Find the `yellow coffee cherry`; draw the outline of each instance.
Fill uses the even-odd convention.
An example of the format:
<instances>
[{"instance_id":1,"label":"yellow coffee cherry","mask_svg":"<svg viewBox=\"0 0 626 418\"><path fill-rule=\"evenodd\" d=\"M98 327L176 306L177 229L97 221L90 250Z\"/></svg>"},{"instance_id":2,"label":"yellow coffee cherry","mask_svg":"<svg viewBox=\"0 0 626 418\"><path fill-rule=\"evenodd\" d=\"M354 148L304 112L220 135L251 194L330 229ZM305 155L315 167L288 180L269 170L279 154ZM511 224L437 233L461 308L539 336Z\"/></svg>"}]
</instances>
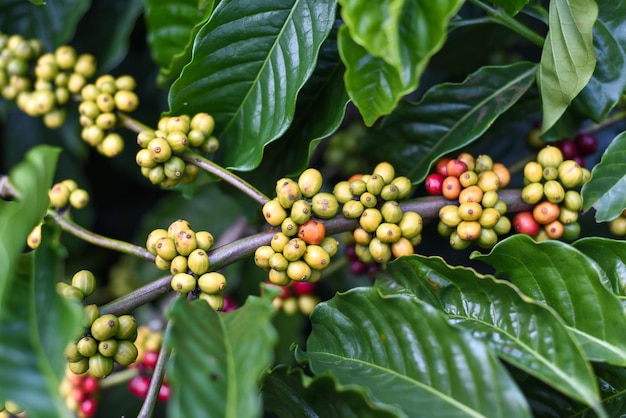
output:
<instances>
[{"instance_id":1,"label":"yellow coffee cherry","mask_svg":"<svg viewBox=\"0 0 626 418\"><path fill-rule=\"evenodd\" d=\"M307 245L305 252L303 256L303 260L312 268L316 270L320 270L324 269L329 266L330 262L330 256L321 246L317 245Z\"/></svg>"},{"instance_id":2,"label":"yellow coffee cherry","mask_svg":"<svg viewBox=\"0 0 626 418\"><path fill-rule=\"evenodd\" d=\"M374 260L378 263L385 263L391 260L392 254L391 247L389 243L382 242L379 238L373 238L368 245L369 252Z\"/></svg>"},{"instance_id":3,"label":"yellow coffee cherry","mask_svg":"<svg viewBox=\"0 0 626 418\"><path fill-rule=\"evenodd\" d=\"M381 223L383 219L382 215L378 209L372 208L366 208L363 212L359 219L359 224L365 231L374 233L378 227Z\"/></svg>"},{"instance_id":4,"label":"yellow coffee cherry","mask_svg":"<svg viewBox=\"0 0 626 418\"><path fill-rule=\"evenodd\" d=\"M402 237L401 228L396 224L392 223L382 222L377 228L375 232L377 237L381 242L386 243L393 243L398 241Z\"/></svg>"},{"instance_id":5,"label":"yellow coffee cherry","mask_svg":"<svg viewBox=\"0 0 626 418\"><path fill-rule=\"evenodd\" d=\"M386 162L380 162L374 169L372 174L381 176L386 184L390 184L395 176L395 169L390 163Z\"/></svg>"},{"instance_id":6,"label":"yellow coffee cherry","mask_svg":"<svg viewBox=\"0 0 626 418\"><path fill-rule=\"evenodd\" d=\"M255 255L254 260L256 265L261 268L266 269L270 269L269 262L270 257L276 253L271 246L267 245L258 247L255 251Z\"/></svg>"},{"instance_id":7,"label":"yellow coffee cherry","mask_svg":"<svg viewBox=\"0 0 626 418\"><path fill-rule=\"evenodd\" d=\"M308 281L312 273L311 268L305 261L301 260L297 260L289 263L286 271L288 276L291 280L298 281Z\"/></svg>"},{"instance_id":8,"label":"yellow coffee cherry","mask_svg":"<svg viewBox=\"0 0 626 418\"><path fill-rule=\"evenodd\" d=\"M173 290L180 293L188 293L194 290L196 286L196 280L194 276L190 274L186 273L178 273L172 277L170 284Z\"/></svg>"},{"instance_id":9,"label":"yellow coffee cherry","mask_svg":"<svg viewBox=\"0 0 626 418\"><path fill-rule=\"evenodd\" d=\"M284 247L282 251L285 258L289 261L296 261L300 259L304 254L307 246L305 242L300 238L291 238Z\"/></svg>"},{"instance_id":10,"label":"yellow coffee cherry","mask_svg":"<svg viewBox=\"0 0 626 418\"><path fill-rule=\"evenodd\" d=\"M396 258L407 255L414 254L414 247L412 243L407 238L401 237L399 240L391 244L391 249L393 257Z\"/></svg>"},{"instance_id":11,"label":"yellow coffee cherry","mask_svg":"<svg viewBox=\"0 0 626 418\"><path fill-rule=\"evenodd\" d=\"M185 256L189 256L197 247L197 241L195 237L195 233L189 229L185 231L180 231L174 240L176 250L178 254Z\"/></svg>"},{"instance_id":12,"label":"yellow coffee cherry","mask_svg":"<svg viewBox=\"0 0 626 418\"><path fill-rule=\"evenodd\" d=\"M479 203L473 202L462 203L458 208L458 213L460 218L464 221L475 221L479 219L482 214L483 210L482 206Z\"/></svg>"},{"instance_id":13,"label":"yellow coffee cherry","mask_svg":"<svg viewBox=\"0 0 626 418\"><path fill-rule=\"evenodd\" d=\"M213 310L219 311L223 309L224 305L224 299L222 295L218 294L209 294L204 292L200 292L199 299L204 300Z\"/></svg>"},{"instance_id":14,"label":"yellow coffee cherry","mask_svg":"<svg viewBox=\"0 0 626 418\"><path fill-rule=\"evenodd\" d=\"M62 208L68 205L69 202L70 192L66 185L61 183L57 183L49 190L48 195L50 202L50 206L56 208Z\"/></svg>"},{"instance_id":15,"label":"yellow coffee cherry","mask_svg":"<svg viewBox=\"0 0 626 418\"><path fill-rule=\"evenodd\" d=\"M422 216L415 212L409 211L404 213L398 225L400 228L403 237L410 239L422 233L423 226L423 221Z\"/></svg>"},{"instance_id":16,"label":"yellow coffee cherry","mask_svg":"<svg viewBox=\"0 0 626 418\"><path fill-rule=\"evenodd\" d=\"M154 229L148 236L146 242L146 248L152 255L157 255L157 251L156 246L157 243L160 238L168 237L167 230L163 229Z\"/></svg>"},{"instance_id":17,"label":"yellow coffee cherry","mask_svg":"<svg viewBox=\"0 0 626 418\"><path fill-rule=\"evenodd\" d=\"M273 269L270 269L269 272L268 277L270 281L274 284L281 286L285 286L289 285L292 281L287 274L287 273L286 269L282 271L277 270Z\"/></svg>"},{"instance_id":18,"label":"yellow coffee cherry","mask_svg":"<svg viewBox=\"0 0 626 418\"><path fill-rule=\"evenodd\" d=\"M338 202L334 195L329 193L318 193L313 196L312 201L312 205L313 213L318 217L323 219L327 219L331 218L335 216L338 210Z\"/></svg>"},{"instance_id":19,"label":"yellow coffee cherry","mask_svg":"<svg viewBox=\"0 0 626 418\"><path fill-rule=\"evenodd\" d=\"M224 275L220 273L216 272L210 272L201 275L198 279L198 287L204 292L208 294L214 294L220 292L226 288L227 281Z\"/></svg>"},{"instance_id":20,"label":"yellow coffee cherry","mask_svg":"<svg viewBox=\"0 0 626 418\"><path fill-rule=\"evenodd\" d=\"M303 196L308 198L312 197L320 191L323 181L322 175L317 169L313 168L309 168L304 171L300 176L298 180L298 185L300 189Z\"/></svg>"},{"instance_id":21,"label":"yellow coffee cherry","mask_svg":"<svg viewBox=\"0 0 626 418\"><path fill-rule=\"evenodd\" d=\"M287 216L287 213L277 198L275 198L267 202L263 207L262 212L265 219L269 224L273 226L277 226L281 224Z\"/></svg>"},{"instance_id":22,"label":"yellow coffee cherry","mask_svg":"<svg viewBox=\"0 0 626 418\"><path fill-rule=\"evenodd\" d=\"M201 249L194 249L188 256L188 267L193 273L197 275L201 275L207 272L210 264L209 257L205 251Z\"/></svg>"}]
</instances>

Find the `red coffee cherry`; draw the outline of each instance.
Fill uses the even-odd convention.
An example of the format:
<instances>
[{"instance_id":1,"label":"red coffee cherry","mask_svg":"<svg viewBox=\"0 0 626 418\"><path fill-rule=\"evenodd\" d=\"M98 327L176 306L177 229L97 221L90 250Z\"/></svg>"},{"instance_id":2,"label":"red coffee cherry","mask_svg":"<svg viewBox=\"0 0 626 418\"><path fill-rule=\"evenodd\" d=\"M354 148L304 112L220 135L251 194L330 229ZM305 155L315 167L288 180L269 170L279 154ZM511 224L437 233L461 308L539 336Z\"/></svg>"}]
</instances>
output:
<instances>
[{"instance_id":1,"label":"red coffee cherry","mask_svg":"<svg viewBox=\"0 0 626 418\"><path fill-rule=\"evenodd\" d=\"M146 397L149 388L150 382L150 377L142 375L137 375L132 378L129 382L128 386L131 393L136 396L142 399Z\"/></svg>"},{"instance_id":2,"label":"red coffee cherry","mask_svg":"<svg viewBox=\"0 0 626 418\"><path fill-rule=\"evenodd\" d=\"M531 211L523 211L515 215L512 222L514 228L516 232L532 236L536 235L540 229L540 224L535 220Z\"/></svg>"},{"instance_id":3,"label":"red coffee cherry","mask_svg":"<svg viewBox=\"0 0 626 418\"><path fill-rule=\"evenodd\" d=\"M579 154L583 157L593 154L597 151L598 143L597 139L594 135L582 133L577 135L574 139L575 144Z\"/></svg>"},{"instance_id":4,"label":"red coffee cherry","mask_svg":"<svg viewBox=\"0 0 626 418\"><path fill-rule=\"evenodd\" d=\"M445 178L445 176L439 173L433 173L426 177L425 181L425 185L427 192L431 195L441 195L442 193L443 182Z\"/></svg>"}]
</instances>

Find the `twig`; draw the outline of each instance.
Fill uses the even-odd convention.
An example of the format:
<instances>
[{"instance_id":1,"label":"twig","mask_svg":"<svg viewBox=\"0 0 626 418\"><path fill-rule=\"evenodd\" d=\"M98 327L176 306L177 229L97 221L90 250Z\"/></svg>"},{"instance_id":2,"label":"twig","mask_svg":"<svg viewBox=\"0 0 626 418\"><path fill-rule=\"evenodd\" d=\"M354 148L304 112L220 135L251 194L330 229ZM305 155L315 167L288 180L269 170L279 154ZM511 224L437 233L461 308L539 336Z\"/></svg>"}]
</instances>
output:
<instances>
[{"instance_id":1,"label":"twig","mask_svg":"<svg viewBox=\"0 0 626 418\"><path fill-rule=\"evenodd\" d=\"M118 111L117 118L118 116L119 125L134 132L138 133L144 130L153 129L148 126L140 122L126 114Z\"/></svg>"},{"instance_id":2,"label":"twig","mask_svg":"<svg viewBox=\"0 0 626 418\"><path fill-rule=\"evenodd\" d=\"M147 394L145 400L139 413L137 418L150 418L152 414L162 383L165 372L165 367L170 355L170 351L167 345L167 341L170 334L171 324L173 322L169 321L164 332L164 339L160 349L157 361L152 376Z\"/></svg>"},{"instance_id":3,"label":"twig","mask_svg":"<svg viewBox=\"0 0 626 418\"><path fill-rule=\"evenodd\" d=\"M541 36L510 16L501 9L493 6L482 0L469 0L474 4L487 12L490 17L492 18L494 23L498 23L512 30L536 45L542 48L546 40Z\"/></svg>"}]
</instances>

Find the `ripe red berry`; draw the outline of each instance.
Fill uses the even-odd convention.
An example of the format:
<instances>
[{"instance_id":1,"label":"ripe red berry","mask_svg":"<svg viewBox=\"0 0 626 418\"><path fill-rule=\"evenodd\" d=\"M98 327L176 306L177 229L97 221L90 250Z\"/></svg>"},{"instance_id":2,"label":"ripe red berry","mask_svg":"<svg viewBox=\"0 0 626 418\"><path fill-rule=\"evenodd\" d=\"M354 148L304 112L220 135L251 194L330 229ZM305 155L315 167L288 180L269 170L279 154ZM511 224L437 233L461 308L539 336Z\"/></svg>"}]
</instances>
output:
<instances>
[{"instance_id":1,"label":"ripe red berry","mask_svg":"<svg viewBox=\"0 0 626 418\"><path fill-rule=\"evenodd\" d=\"M427 192L431 195L441 195L442 193L443 183L445 176L439 173L433 173L426 177L425 181L425 185Z\"/></svg>"},{"instance_id":2,"label":"ripe red berry","mask_svg":"<svg viewBox=\"0 0 626 418\"><path fill-rule=\"evenodd\" d=\"M583 157L579 155L578 155L572 159L582 168L586 167L585 166L585 162Z\"/></svg>"},{"instance_id":3,"label":"ripe red berry","mask_svg":"<svg viewBox=\"0 0 626 418\"><path fill-rule=\"evenodd\" d=\"M314 293L316 286L314 283L307 282L301 281L294 281L293 284L293 289L296 294L301 296L309 294Z\"/></svg>"},{"instance_id":4,"label":"ripe red berry","mask_svg":"<svg viewBox=\"0 0 626 418\"><path fill-rule=\"evenodd\" d=\"M561 141L557 144L562 153L565 160L572 160L578 156L578 150L575 143L571 140L566 139Z\"/></svg>"},{"instance_id":5,"label":"ripe red berry","mask_svg":"<svg viewBox=\"0 0 626 418\"><path fill-rule=\"evenodd\" d=\"M582 133L577 135L574 139L577 149L579 154L583 157L593 154L597 151L598 143L597 139L594 135Z\"/></svg>"},{"instance_id":6,"label":"ripe red berry","mask_svg":"<svg viewBox=\"0 0 626 418\"><path fill-rule=\"evenodd\" d=\"M143 363L146 367L150 368L154 368L156 365L158 358L159 354L158 351L146 351L143 358Z\"/></svg>"},{"instance_id":7,"label":"ripe red berry","mask_svg":"<svg viewBox=\"0 0 626 418\"><path fill-rule=\"evenodd\" d=\"M540 224L535 220L531 211L524 211L517 213L513 219L512 224L516 232L532 236L535 236L539 232L540 228Z\"/></svg>"},{"instance_id":8,"label":"ripe red berry","mask_svg":"<svg viewBox=\"0 0 626 418\"><path fill-rule=\"evenodd\" d=\"M80 404L80 410L83 415L88 418L93 416L95 413L97 408L97 404L93 397L86 397Z\"/></svg>"},{"instance_id":9,"label":"ripe red berry","mask_svg":"<svg viewBox=\"0 0 626 418\"><path fill-rule=\"evenodd\" d=\"M460 177L461 174L465 172L468 168L466 163L460 160L456 159L451 159L446 165L446 169L448 177L449 176Z\"/></svg>"},{"instance_id":10,"label":"ripe red berry","mask_svg":"<svg viewBox=\"0 0 626 418\"><path fill-rule=\"evenodd\" d=\"M439 159L436 164L436 172L440 174L445 177L448 176L447 167L448 162L452 160L452 158L446 157L442 157L444 158Z\"/></svg>"},{"instance_id":11,"label":"ripe red berry","mask_svg":"<svg viewBox=\"0 0 626 418\"><path fill-rule=\"evenodd\" d=\"M227 295L223 295L224 305L221 311L222 312L230 312L235 310L240 307L239 306L232 297L231 297Z\"/></svg>"},{"instance_id":12,"label":"ripe red berry","mask_svg":"<svg viewBox=\"0 0 626 418\"><path fill-rule=\"evenodd\" d=\"M82 387L85 392L89 394L93 394L94 393L98 390L99 386L98 380L95 377L91 376L86 376L83 381L82 383Z\"/></svg>"},{"instance_id":13,"label":"ripe red berry","mask_svg":"<svg viewBox=\"0 0 626 418\"><path fill-rule=\"evenodd\" d=\"M163 382L159 390L158 396L158 400L164 402L168 401L170 397L171 391L170 386Z\"/></svg>"},{"instance_id":14,"label":"ripe red berry","mask_svg":"<svg viewBox=\"0 0 626 418\"><path fill-rule=\"evenodd\" d=\"M355 245L353 244L351 245L347 245L345 248L344 253L346 257L348 260L353 261L358 260L358 258L356 254Z\"/></svg>"},{"instance_id":15,"label":"ripe red berry","mask_svg":"<svg viewBox=\"0 0 626 418\"><path fill-rule=\"evenodd\" d=\"M368 270L368 264L358 259L353 261L350 264L350 270L353 275L358 275L365 274Z\"/></svg>"},{"instance_id":16,"label":"ripe red berry","mask_svg":"<svg viewBox=\"0 0 626 418\"><path fill-rule=\"evenodd\" d=\"M150 377L142 375L137 375L132 378L129 382L128 386L131 393L136 396L142 399L146 397L149 388L150 382Z\"/></svg>"},{"instance_id":17,"label":"ripe red berry","mask_svg":"<svg viewBox=\"0 0 626 418\"><path fill-rule=\"evenodd\" d=\"M80 387L75 387L72 391L72 397L77 403L81 403L85 398L86 396L86 392Z\"/></svg>"}]
</instances>

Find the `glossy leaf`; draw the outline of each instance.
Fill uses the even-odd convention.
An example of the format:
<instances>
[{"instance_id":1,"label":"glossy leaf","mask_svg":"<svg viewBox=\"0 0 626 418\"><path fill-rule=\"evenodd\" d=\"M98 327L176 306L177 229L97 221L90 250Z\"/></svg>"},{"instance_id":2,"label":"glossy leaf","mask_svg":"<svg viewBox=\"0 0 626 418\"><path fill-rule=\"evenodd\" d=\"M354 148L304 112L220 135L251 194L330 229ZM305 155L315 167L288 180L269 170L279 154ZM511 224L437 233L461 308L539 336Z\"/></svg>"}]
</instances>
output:
<instances>
[{"instance_id":1,"label":"glossy leaf","mask_svg":"<svg viewBox=\"0 0 626 418\"><path fill-rule=\"evenodd\" d=\"M263 173L272 191L275 187L275 179L287 176L296 176L307 167L314 150L321 140L327 137L337 130L343 120L346 106L349 100L343 80L344 67L338 56L336 36L333 31L321 46L316 67L312 75L298 94L294 119L289 128L281 138L266 147L263 160L257 170L249 174L254 183L258 188L265 179L260 177L257 173Z\"/></svg>"},{"instance_id":2,"label":"glossy leaf","mask_svg":"<svg viewBox=\"0 0 626 418\"><path fill-rule=\"evenodd\" d=\"M586 237L573 243L572 246L587 256L595 261L602 270L602 283L615 294L619 296L626 296L626 242L622 240L617 240L598 237Z\"/></svg>"},{"instance_id":3,"label":"glossy leaf","mask_svg":"<svg viewBox=\"0 0 626 418\"><path fill-rule=\"evenodd\" d=\"M398 415L368 403L365 390L357 388L350 388L339 385L331 376L325 375L310 377L303 374L302 369L288 370L285 366L275 368L264 377L262 384L262 390L263 400L266 410L280 417L337 418L390 418Z\"/></svg>"},{"instance_id":4,"label":"glossy leaf","mask_svg":"<svg viewBox=\"0 0 626 418\"><path fill-rule=\"evenodd\" d=\"M43 7L21 0L5 0L0 5L0 30L8 34L19 34L27 38L37 38L43 41L48 49L52 49L69 42L74 35L78 22L90 6L91 0L66 0L50 1Z\"/></svg>"},{"instance_id":5,"label":"glossy leaf","mask_svg":"<svg viewBox=\"0 0 626 418\"><path fill-rule=\"evenodd\" d=\"M599 163L593 167L591 179L583 186L581 192L583 199L583 209L588 210L593 207L595 210L595 218L597 222L607 222L619 216L626 207L626 131L614 138L610 144L605 150Z\"/></svg>"},{"instance_id":6,"label":"glossy leaf","mask_svg":"<svg viewBox=\"0 0 626 418\"><path fill-rule=\"evenodd\" d=\"M473 258L486 262L496 268L498 275L504 276L520 289L521 293L553 309L571 329L582 345L589 360L600 361L622 366L626 366L626 341L622 336L626 330L626 316L619 300L602 283L602 274L600 268L593 260L571 246L559 241L534 242L529 236L518 234L501 241L486 255L474 253Z\"/></svg>"},{"instance_id":7,"label":"glossy leaf","mask_svg":"<svg viewBox=\"0 0 626 418\"><path fill-rule=\"evenodd\" d=\"M410 177L416 183L422 181L427 175L433 162L438 158L452 151L460 149L479 138L492 124L497 118L519 100L533 83L537 65L529 63L519 63L501 67L484 67L472 74L463 83L445 83L434 87L427 91L421 101L415 104L403 102L394 113L385 119L380 129L374 131L370 140L374 145L384 143L385 147L380 147L380 159L393 161L399 171Z\"/></svg>"},{"instance_id":8,"label":"glossy leaf","mask_svg":"<svg viewBox=\"0 0 626 418\"><path fill-rule=\"evenodd\" d=\"M441 310L447 315L450 322L467 330L494 350L496 354L513 365L577 400L600 410L598 390L593 372L580 346L559 318L550 310L535 302L523 297L515 286L491 276L483 276L468 268L448 266L440 257L409 256L400 258L389 264L385 280L379 280L376 284L386 292L408 292Z\"/></svg>"},{"instance_id":9,"label":"glossy leaf","mask_svg":"<svg viewBox=\"0 0 626 418\"><path fill-rule=\"evenodd\" d=\"M491 2L505 10L508 15L514 15L518 13L528 2L528 0L496 0Z\"/></svg>"},{"instance_id":10,"label":"glossy leaf","mask_svg":"<svg viewBox=\"0 0 626 418\"><path fill-rule=\"evenodd\" d=\"M19 192L19 199L0 202L0 400L12 400L28 410L28 415L34 417L70 417L65 402L59 393L58 388L65 371L65 359L63 353L66 343L77 334L82 311L78 305L72 306L56 293L56 257L48 229L44 228L42 242L38 250L27 254L21 254L27 236L33 227L41 221L49 203L47 190L51 186L59 150L48 146L40 146L32 150L26 155L25 160L10 172L11 185Z\"/></svg>"},{"instance_id":11,"label":"glossy leaf","mask_svg":"<svg viewBox=\"0 0 626 418\"><path fill-rule=\"evenodd\" d=\"M541 93L543 114L542 125L542 131L547 131L560 117L573 100L589 82L596 64L596 57L593 47L593 38L592 29L598 14L598 7L595 2L584 0L555 0L550 2L549 11L549 29L544 46L537 78Z\"/></svg>"},{"instance_id":12,"label":"glossy leaf","mask_svg":"<svg viewBox=\"0 0 626 418\"><path fill-rule=\"evenodd\" d=\"M588 84L574 102L577 108L583 113L597 121L604 119L620 100L621 94L626 88L626 74L623 70L626 64L626 30L622 23L626 17L626 3L622 1L617 2L610 0L598 0L598 19L593 28L593 43L597 58L596 67Z\"/></svg>"},{"instance_id":13,"label":"glossy leaf","mask_svg":"<svg viewBox=\"0 0 626 418\"><path fill-rule=\"evenodd\" d=\"M389 19L382 19L383 28L376 28L381 12L388 4L378 8L367 2L355 2L358 12L350 18L354 23L364 21L364 31L368 36L353 35L353 28L348 24L340 29L338 39L340 55L346 67L345 78L346 87L350 97L359 110L366 125L371 126L381 116L391 113L403 96L415 90L419 84L419 80L431 56L441 48L447 36L447 24L463 3L459 0L449 0L434 2L426 0L393 3ZM384 31L393 31L394 36L389 40L389 46L376 56L369 53L385 42ZM398 24L394 25L394 16L399 17ZM399 13L395 8L402 6Z\"/></svg>"},{"instance_id":14,"label":"glossy leaf","mask_svg":"<svg viewBox=\"0 0 626 418\"><path fill-rule=\"evenodd\" d=\"M222 142L224 150L224 165L237 170L251 170L259 164L265 146L283 134L292 121L295 109L296 95L313 71L321 43L327 37L335 18L335 2L328 0L321 1L305 0L284 0L268 3L248 0L244 1L223 0L216 8L211 18L199 31L194 44L193 59L184 69L170 91L170 110L172 114L193 113L204 111L211 113L216 121L216 135Z\"/></svg>"},{"instance_id":15,"label":"glossy leaf","mask_svg":"<svg viewBox=\"0 0 626 418\"><path fill-rule=\"evenodd\" d=\"M375 288L355 288L317 306L311 316L313 330L307 341L306 352L296 349L297 361L306 361L315 375L331 373L341 385L359 386L365 388L374 404L398 408L409 417L504 416L531 416L525 400L502 365L484 344L467 333L448 324L443 314L409 294L381 295Z\"/></svg>"},{"instance_id":16,"label":"glossy leaf","mask_svg":"<svg viewBox=\"0 0 626 418\"><path fill-rule=\"evenodd\" d=\"M263 298L250 296L242 307L233 312L225 313L214 312L203 299L190 302L183 298L178 298L173 305L169 314L173 323L170 342L174 351L168 375L173 387L168 409L169 416L186 417L196 416L201 412L203 417L259 417L262 411L257 383L262 373L272 360L273 347L278 337L270 321L275 312L271 302L274 295L270 292Z\"/></svg>"},{"instance_id":17,"label":"glossy leaf","mask_svg":"<svg viewBox=\"0 0 626 418\"><path fill-rule=\"evenodd\" d=\"M183 66L191 60L191 52L194 38L200 28L210 16L214 6L212 1L200 8L197 0L186 0L182 1L172 0L168 1L156 0L149 0L146 4L145 17L148 28L148 34L147 38L153 59L161 68L161 74L166 79L173 79L178 77Z\"/></svg>"}]
</instances>

